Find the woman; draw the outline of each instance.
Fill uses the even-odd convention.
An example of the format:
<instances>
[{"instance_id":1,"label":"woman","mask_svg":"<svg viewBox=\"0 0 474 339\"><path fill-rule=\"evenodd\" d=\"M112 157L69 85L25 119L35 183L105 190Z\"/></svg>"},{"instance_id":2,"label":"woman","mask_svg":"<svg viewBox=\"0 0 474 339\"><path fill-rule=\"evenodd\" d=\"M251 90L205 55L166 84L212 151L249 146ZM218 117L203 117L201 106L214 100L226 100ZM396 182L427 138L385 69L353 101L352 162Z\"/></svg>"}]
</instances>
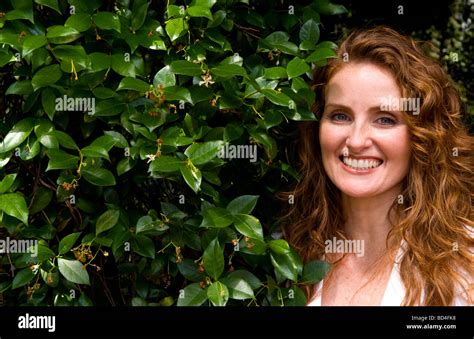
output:
<instances>
[{"instance_id":1,"label":"woman","mask_svg":"<svg viewBox=\"0 0 474 339\"><path fill-rule=\"evenodd\" d=\"M327 66L315 70L313 86L317 96L313 110L319 121L302 124L300 152L302 178L293 192L294 204L287 215L290 221L284 233L286 238L305 260L324 259L333 265L324 280L315 286L307 286L309 305L473 305L473 217L472 201L474 189L473 174L473 140L461 122L461 106L459 96L447 74L438 64L424 55L414 41L385 26L353 32L340 46L337 57L329 60Z\"/></svg>"}]
</instances>

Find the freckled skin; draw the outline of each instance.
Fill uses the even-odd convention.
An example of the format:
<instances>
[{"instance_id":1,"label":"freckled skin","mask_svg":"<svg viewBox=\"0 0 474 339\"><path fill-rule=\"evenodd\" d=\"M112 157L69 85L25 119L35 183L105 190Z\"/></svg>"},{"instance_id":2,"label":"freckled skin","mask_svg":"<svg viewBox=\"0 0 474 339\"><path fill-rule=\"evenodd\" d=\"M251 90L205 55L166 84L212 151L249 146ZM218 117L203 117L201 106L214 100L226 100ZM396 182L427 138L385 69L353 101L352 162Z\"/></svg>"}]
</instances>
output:
<instances>
[{"instance_id":1,"label":"freckled skin","mask_svg":"<svg viewBox=\"0 0 474 339\"><path fill-rule=\"evenodd\" d=\"M326 90L326 106L321 120L319 137L323 163L326 172L331 180L347 197L358 198L372 198L394 189L401 182L408 172L410 157L410 138L408 128L405 123L402 112L381 112L380 108L383 102L383 98L393 97L400 98L401 92L394 77L389 71L379 66L369 63L357 63L346 65L335 74L330 80ZM357 157L374 157L384 161L382 165L370 174L355 174L347 172L341 165L340 156L345 145L349 148L350 155Z\"/></svg>"}]
</instances>

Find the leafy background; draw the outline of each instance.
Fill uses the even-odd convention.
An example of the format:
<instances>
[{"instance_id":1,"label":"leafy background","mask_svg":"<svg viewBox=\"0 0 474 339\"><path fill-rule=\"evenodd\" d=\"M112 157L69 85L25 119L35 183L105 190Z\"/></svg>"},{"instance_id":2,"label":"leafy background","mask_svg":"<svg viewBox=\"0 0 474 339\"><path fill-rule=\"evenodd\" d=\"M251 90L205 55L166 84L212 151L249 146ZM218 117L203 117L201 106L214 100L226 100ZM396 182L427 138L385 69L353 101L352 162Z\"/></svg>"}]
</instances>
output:
<instances>
[{"instance_id":1,"label":"leafy background","mask_svg":"<svg viewBox=\"0 0 474 339\"><path fill-rule=\"evenodd\" d=\"M342 0L340 6L324 0L298 2L231 0L158 1L130 0L5 0L0 5L0 238L38 240L38 254L0 254L0 303L8 305L180 305L304 305L306 301L301 285L321 280L329 266L319 261L304 263L282 238L277 217L282 207L275 194L288 189L297 179L295 143L299 121L314 120L310 107L315 98L309 87L311 69L325 64L334 54L335 43L342 33L355 26L384 22L396 26L407 34L440 42L433 56L445 61L464 95L468 110L467 123L472 127L472 37L472 31L461 29L469 17L462 1L453 1L444 19L428 25L410 26L405 18L376 20L389 6L364 5ZM258 160L218 158L218 150L226 144L258 146ZM95 99L95 112L85 110L67 111L56 108L56 99L65 97ZM454 50L459 53L458 63L446 58ZM291 205L291 197L282 206Z\"/></svg>"},{"instance_id":2,"label":"leafy background","mask_svg":"<svg viewBox=\"0 0 474 339\"><path fill-rule=\"evenodd\" d=\"M294 6L277 1L236 1L196 0L192 2L67 0L13 0L0 4L2 86L5 92L1 124L0 163L2 179L0 184L1 238L38 239L38 257L30 253L1 255L0 292L5 305L24 305L304 305L306 300L300 284L320 281L328 267L325 262L304 263L282 238L274 217L280 210L274 194L296 180L298 174L289 162L287 139L295 136L295 122L315 119L309 109L315 97L307 85L311 69L334 56L335 43L320 40L321 16L347 13L345 8L322 0ZM258 146L258 161L220 158L217 153L226 144ZM95 99L95 110L65 110L55 104L63 97Z\"/></svg>"}]
</instances>

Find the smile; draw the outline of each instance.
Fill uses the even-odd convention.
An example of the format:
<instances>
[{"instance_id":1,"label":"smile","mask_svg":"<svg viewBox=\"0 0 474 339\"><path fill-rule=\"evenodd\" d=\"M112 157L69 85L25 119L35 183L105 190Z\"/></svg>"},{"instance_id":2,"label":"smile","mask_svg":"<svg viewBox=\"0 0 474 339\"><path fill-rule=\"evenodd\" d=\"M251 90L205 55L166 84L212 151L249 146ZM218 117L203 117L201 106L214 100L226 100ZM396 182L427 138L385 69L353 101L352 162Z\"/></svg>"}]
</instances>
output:
<instances>
[{"instance_id":1,"label":"smile","mask_svg":"<svg viewBox=\"0 0 474 339\"><path fill-rule=\"evenodd\" d=\"M355 170L360 171L364 171L376 168L382 165L383 161L382 160L372 159L355 159L350 157L346 157L341 155L339 158L344 165L349 168Z\"/></svg>"}]
</instances>

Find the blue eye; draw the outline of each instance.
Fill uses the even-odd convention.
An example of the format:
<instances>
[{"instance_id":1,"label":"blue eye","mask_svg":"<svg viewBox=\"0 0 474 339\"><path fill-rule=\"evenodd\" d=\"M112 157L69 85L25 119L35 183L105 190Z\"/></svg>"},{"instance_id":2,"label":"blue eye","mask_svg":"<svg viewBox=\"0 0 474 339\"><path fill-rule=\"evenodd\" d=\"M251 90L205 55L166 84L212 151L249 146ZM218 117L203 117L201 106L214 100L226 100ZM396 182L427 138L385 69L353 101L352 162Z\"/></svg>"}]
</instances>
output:
<instances>
[{"instance_id":1,"label":"blue eye","mask_svg":"<svg viewBox=\"0 0 474 339\"><path fill-rule=\"evenodd\" d=\"M395 125L396 123L397 122L393 119L389 117L382 117L377 120L383 121L382 122L382 124L385 125Z\"/></svg>"},{"instance_id":2,"label":"blue eye","mask_svg":"<svg viewBox=\"0 0 474 339\"><path fill-rule=\"evenodd\" d=\"M346 114L337 112L338 113L335 113L331 115L331 119L337 121L345 121L347 117L347 115Z\"/></svg>"}]
</instances>

